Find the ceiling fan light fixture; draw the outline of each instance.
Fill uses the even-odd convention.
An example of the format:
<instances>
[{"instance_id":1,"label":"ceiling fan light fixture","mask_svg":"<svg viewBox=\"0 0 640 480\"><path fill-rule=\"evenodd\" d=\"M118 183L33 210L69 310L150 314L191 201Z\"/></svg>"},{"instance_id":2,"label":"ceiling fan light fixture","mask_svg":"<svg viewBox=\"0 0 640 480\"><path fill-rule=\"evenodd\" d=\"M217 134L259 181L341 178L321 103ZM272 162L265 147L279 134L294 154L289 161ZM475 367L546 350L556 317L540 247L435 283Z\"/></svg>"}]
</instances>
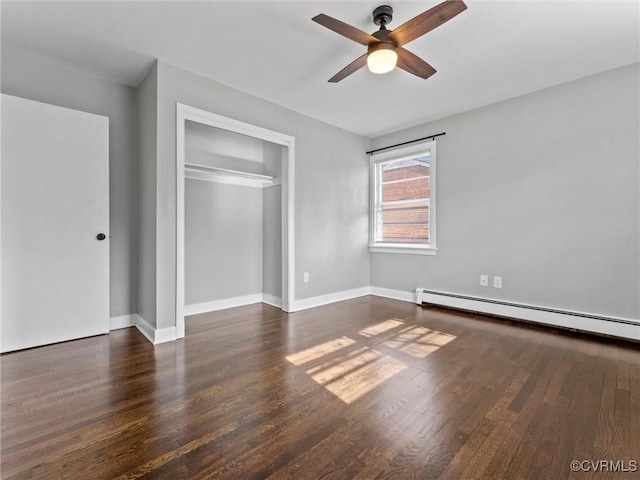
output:
<instances>
[{"instance_id":1,"label":"ceiling fan light fixture","mask_svg":"<svg viewBox=\"0 0 640 480\"><path fill-rule=\"evenodd\" d=\"M398 57L395 45L384 42L379 42L369 46L367 58L367 66L372 73L381 74L387 73L394 69L397 63Z\"/></svg>"},{"instance_id":2,"label":"ceiling fan light fixture","mask_svg":"<svg viewBox=\"0 0 640 480\"><path fill-rule=\"evenodd\" d=\"M435 68L405 48L404 45L426 34L464 11L467 7L463 0L444 0L439 4L425 11L392 30L388 30L387 26L393 18L393 8L389 5L381 5L374 9L372 14L374 23L380 27L378 31L370 34L348 24L324 14L319 14L312 18L313 21L361 45L368 47L367 53L361 55L328 80L331 83L336 83L360 69L366 64L371 72L378 74L383 74L392 71L396 66L405 71L422 79L427 79L436 73Z\"/></svg>"}]
</instances>

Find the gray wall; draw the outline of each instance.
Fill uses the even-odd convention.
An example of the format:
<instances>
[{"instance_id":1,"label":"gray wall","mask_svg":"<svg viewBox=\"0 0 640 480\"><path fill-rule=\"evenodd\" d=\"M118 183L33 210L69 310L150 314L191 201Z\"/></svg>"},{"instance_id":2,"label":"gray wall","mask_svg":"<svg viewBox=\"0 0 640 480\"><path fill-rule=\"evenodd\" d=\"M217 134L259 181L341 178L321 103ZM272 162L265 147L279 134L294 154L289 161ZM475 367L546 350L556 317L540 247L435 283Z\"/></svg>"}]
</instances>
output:
<instances>
[{"instance_id":1,"label":"gray wall","mask_svg":"<svg viewBox=\"0 0 640 480\"><path fill-rule=\"evenodd\" d=\"M262 292L278 298L282 297L282 238L281 231L282 225L281 204L282 206L281 197L282 191L281 186L274 186L262 189L263 201L263 231L262 235L263 245Z\"/></svg>"},{"instance_id":2,"label":"gray wall","mask_svg":"<svg viewBox=\"0 0 640 480\"><path fill-rule=\"evenodd\" d=\"M157 158L157 65L154 65L137 89L138 102L139 160L139 182L138 186L139 206L139 286L139 314L146 322L155 327L157 291L156 282L156 244L157 172L156 164Z\"/></svg>"},{"instance_id":3,"label":"gray wall","mask_svg":"<svg viewBox=\"0 0 640 480\"><path fill-rule=\"evenodd\" d=\"M137 292L138 276L137 261L138 229L137 198L136 193L138 181L137 154L136 90L132 88L114 83L53 63L46 59L12 47L3 42L1 52L1 89L3 93L70 108L102 115L109 117L110 235L110 313L112 317L138 312Z\"/></svg>"},{"instance_id":4,"label":"gray wall","mask_svg":"<svg viewBox=\"0 0 640 480\"><path fill-rule=\"evenodd\" d=\"M162 62L158 62L158 132L157 195L158 204L157 225L157 328L175 326L175 241L176 235L175 148L175 106L178 102L294 136L296 140L296 152L295 275L296 299L300 299L369 285L368 220L368 161L365 154L370 140L339 129ZM311 283L302 284L302 274L305 270L311 272Z\"/></svg>"},{"instance_id":5,"label":"gray wall","mask_svg":"<svg viewBox=\"0 0 640 480\"><path fill-rule=\"evenodd\" d=\"M638 104L639 64L629 66L374 139L374 148L445 130L448 135L438 140L438 254L433 257L368 253L368 162L364 153L370 141L159 61L137 90L70 69L3 43L2 48L2 92L110 117L110 150L111 316L139 313L157 329L175 325L175 102L180 102L296 137L295 287L296 300L369 285L411 291L418 286L461 293L629 318L639 318L640 266ZM479 287L480 273L503 276L503 289ZM263 221L264 259L279 243ZM267 205L277 201L279 187L263 190L263 216L267 219ZM262 277L263 291L276 295L279 279ZM301 283L304 271L311 272L311 283Z\"/></svg>"},{"instance_id":6,"label":"gray wall","mask_svg":"<svg viewBox=\"0 0 640 480\"><path fill-rule=\"evenodd\" d=\"M185 304L187 305L261 293L263 273L263 190L259 188L187 179L185 191Z\"/></svg>"},{"instance_id":7,"label":"gray wall","mask_svg":"<svg viewBox=\"0 0 640 480\"><path fill-rule=\"evenodd\" d=\"M374 149L446 130L447 135L438 139L437 163L438 177L437 209L438 253L433 257L391 254L371 254L371 285L407 291L419 287L634 319L640 316L639 204L639 66L635 64L374 139ZM503 276L503 289L479 287L479 274Z\"/></svg>"},{"instance_id":8,"label":"gray wall","mask_svg":"<svg viewBox=\"0 0 640 480\"><path fill-rule=\"evenodd\" d=\"M251 173L262 174L264 167L264 142L258 139L191 121L187 121L185 140L186 162L196 164L241 171Z\"/></svg>"}]
</instances>

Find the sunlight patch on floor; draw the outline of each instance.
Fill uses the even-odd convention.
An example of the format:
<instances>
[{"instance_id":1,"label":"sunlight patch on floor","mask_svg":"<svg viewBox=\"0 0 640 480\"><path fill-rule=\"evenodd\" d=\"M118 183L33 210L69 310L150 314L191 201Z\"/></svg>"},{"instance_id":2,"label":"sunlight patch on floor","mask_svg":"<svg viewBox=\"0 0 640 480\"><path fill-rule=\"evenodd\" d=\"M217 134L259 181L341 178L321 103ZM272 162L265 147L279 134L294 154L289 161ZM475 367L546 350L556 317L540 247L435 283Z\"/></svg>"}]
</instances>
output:
<instances>
[{"instance_id":1,"label":"sunlight patch on floor","mask_svg":"<svg viewBox=\"0 0 640 480\"><path fill-rule=\"evenodd\" d=\"M375 351L370 349L369 347L363 346L343 357L337 360L333 360L312 368L306 371L316 382L323 384L329 383L329 382L347 374L352 371L360 368L370 362L374 361L380 355Z\"/></svg>"},{"instance_id":2,"label":"sunlight patch on floor","mask_svg":"<svg viewBox=\"0 0 640 480\"><path fill-rule=\"evenodd\" d=\"M306 371L316 382L325 386L325 388L346 403L350 403L372 390L393 376L407 368L405 363L366 347L363 347L353 352L344 360L327 368L323 365Z\"/></svg>"},{"instance_id":3,"label":"sunlight patch on floor","mask_svg":"<svg viewBox=\"0 0 640 480\"><path fill-rule=\"evenodd\" d=\"M375 336L402 325L405 323L402 320L393 318L395 319L390 319L371 326L359 331L358 333L363 336L367 337L371 337Z\"/></svg>"},{"instance_id":4,"label":"sunlight patch on floor","mask_svg":"<svg viewBox=\"0 0 640 480\"><path fill-rule=\"evenodd\" d=\"M428 329L428 328L415 326L405 329L390 339L384 342L384 345L398 350L418 358L424 358L456 338L455 336L445 333Z\"/></svg>"},{"instance_id":5,"label":"sunlight patch on floor","mask_svg":"<svg viewBox=\"0 0 640 480\"><path fill-rule=\"evenodd\" d=\"M395 375L408 368L407 363L395 357L405 354L421 360L456 338L453 335L419 326L407 326L402 319L392 318L358 331L359 335L369 338L404 327L396 333L388 333L378 341L383 345L398 352L382 352L367 345L359 346L362 342L369 342L363 339L356 340L347 336L343 336L284 357L294 365L299 366L318 360L324 362L316 366L307 365L305 373L318 383L346 403L351 403L380 385Z\"/></svg>"},{"instance_id":6,"label":"sunlight patch on floor","mask_svg":"<svg viewBox=\"0 0 640 480\"><path fill-rule=\"evenodd\" d=\"M353 339L344 336L339 338L317 345L296 353L284 357L290 362L297 366L301 365L320 358L324 356L335 352L341 349L356 343Z\"/></svg>"}]
</instances>

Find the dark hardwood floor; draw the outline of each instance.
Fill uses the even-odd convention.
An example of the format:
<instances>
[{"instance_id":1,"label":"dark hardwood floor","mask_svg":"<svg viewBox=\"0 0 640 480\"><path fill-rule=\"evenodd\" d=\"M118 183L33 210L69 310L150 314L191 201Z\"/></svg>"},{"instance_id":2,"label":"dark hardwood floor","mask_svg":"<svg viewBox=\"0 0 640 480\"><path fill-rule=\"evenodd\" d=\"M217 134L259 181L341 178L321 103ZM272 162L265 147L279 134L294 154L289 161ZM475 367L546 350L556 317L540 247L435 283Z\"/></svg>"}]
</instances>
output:
<instances>
[{"instance_id":1,"label":"dark hardwood floor","mask_svg":"<svg viewBox=\"0 0 640 480\"><path fill-rule=\"evenodd\" d=\"M628 468L640 460L640 348L635 344L578 335L374 297L366 297L288 315L270 306L259 304L188 318L186 339L154 347L132 327L102 336L2 355L2 479L204 479L208 478L339 479L543 479L640 478L640 472L571 472L571 460L620 461L617 467Z\"/></svg>"}]
</instances>

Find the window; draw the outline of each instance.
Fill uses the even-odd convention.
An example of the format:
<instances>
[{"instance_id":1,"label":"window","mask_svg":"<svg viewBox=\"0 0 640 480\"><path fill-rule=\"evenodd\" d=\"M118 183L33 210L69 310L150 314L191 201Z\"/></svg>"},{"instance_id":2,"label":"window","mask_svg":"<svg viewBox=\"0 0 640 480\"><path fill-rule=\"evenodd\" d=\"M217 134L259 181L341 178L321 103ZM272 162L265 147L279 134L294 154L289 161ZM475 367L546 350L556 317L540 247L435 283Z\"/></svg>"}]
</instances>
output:
<instances>
[{"instance_id":1,"label":"window","mask_svg":"<svg viewBox=\"0 0 640 480\"><path fill-rule=\"evenodd\" d=\"M371 214L370 251L375 252L398 253L435 254L435 140L395 150L372 155L371 160Z\"/></svg>"}]
</instances>

